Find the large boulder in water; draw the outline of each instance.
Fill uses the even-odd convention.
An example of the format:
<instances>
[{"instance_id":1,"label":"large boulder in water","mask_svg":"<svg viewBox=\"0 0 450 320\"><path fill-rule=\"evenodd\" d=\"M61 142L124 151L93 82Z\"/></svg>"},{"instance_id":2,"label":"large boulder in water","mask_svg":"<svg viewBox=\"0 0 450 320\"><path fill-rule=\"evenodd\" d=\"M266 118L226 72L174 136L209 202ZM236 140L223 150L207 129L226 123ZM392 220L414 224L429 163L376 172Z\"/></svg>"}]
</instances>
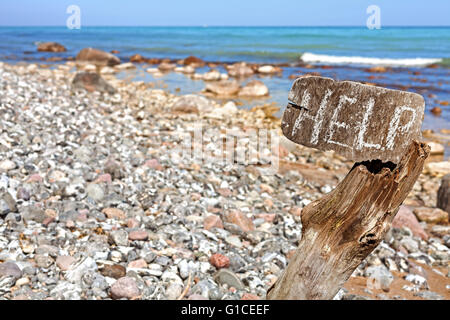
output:
<instances>
[{"instance_id":1,"label":"large boulder in water","mask_svg":"<svg viewBox=\"0 0 450 320\"><path fill-rule=\"evenodd\" d=\"M136 54L130 57L130 62L139 63L144 63L146 60L146 58L139 54Z\"/></svg>"},{"instance_id":2,"label":"large boulder in water","mask_svg":"<svg viewBox=\"0 0 450 320\"><path fill-rule=\"evenodd\" d=\"M163 72L168 72L174 70L176 68L176 64L171 63L167 62L162 62L158 67L159 70Z\"/></svg>"},{"instance_id":3,"label":"large boulder in water","mask_svg":"<svg viewBox=\"0 0 450 320\"><path fill-rule=\"evenodd\" d=\"M84 48L78 53L76 57L76 61L89 63L94 64L100 66L112 66L120 64L121 62L119 58L112 54L98 49L90 48Z\"/></svg>"},{"instance_id":4,"label":"large boulder in water","mask_svg":"<svg viewBox=\"0 0 450 320\"><path fill-rule=\"evenodd\" d=\"M271 74L278 73L282 72L282 69L278 67L275 67L271 65L265 65L261 66L257 69L258 73L263 74Z\"/></svg>"},{"instance_id":5,"label":"large boulder in water","mask_svg":"<svg viewBox=\"0 0 450 320\"><path fill-rule=\"evenodd\" d=\"M97 91L103 92L107 92L111 94L115 93L115 89L96 73L88 72L81 72L77 73L72 83L73 88L78 89L84 89L90 92Z\"/></svg>"},{"instance_id":6,"label":"large boulder in water","mask_svg":"<svg viewBox=\"0 0 450 320\"><path fill-rule=\"evenodd\" d=\"M37 50L41 52L63 52L67 51L65 47L62 45L58 43L54 42L45 42L39 44Z\"/></svg>"},{"instance_id":7,"label":"large boulder in water","mask_svg":"<svg viewBox=\"0 0 450 320\"><path fill-rule=\"evenodd\" d=\"M240 90L238 95L244 97L259 97L268 96L269 94L269 90L266 85L262 82L257 80L253 80L255 81L251 81L248 83Z\"/></svg>"},{"instance_id":8,"label":"large boulder in water","mask_svg":"<svg viewBox=\"0 0 450 320\"><path fill-rule=\"evenodd\" d=\"M227 97L229 96L233 96L237 94L240 88L239 84L235 81L213 81L215 82L210 82L206 84L205 92L210 93L216 96L223 96Z\"/></svg>"},{"instance_id":9,"label":"large boulder in water","mask_svg":"<svg viewBox=\"0 0 450 320\"><path fill-rule=\"evenodd\" d=\"M193 56L189 56L183 60L183 64L186 65L191 65L194 67L201 67L205 65L205 61L197 57Z\"/></svg>"},{"instance_id":10,"label":"large boulder in water","mask_svg":"<svg viewBox=\"0 0 450 320\"><path fill-rule=\"evenodd\" d=\"M254 73L253 69L244 62L239 62L241 63L236 63L228 66L226 67L228 72L228 73L231 77L240 78L248 77L254 74Z\"/></svg>"}]
</instances>

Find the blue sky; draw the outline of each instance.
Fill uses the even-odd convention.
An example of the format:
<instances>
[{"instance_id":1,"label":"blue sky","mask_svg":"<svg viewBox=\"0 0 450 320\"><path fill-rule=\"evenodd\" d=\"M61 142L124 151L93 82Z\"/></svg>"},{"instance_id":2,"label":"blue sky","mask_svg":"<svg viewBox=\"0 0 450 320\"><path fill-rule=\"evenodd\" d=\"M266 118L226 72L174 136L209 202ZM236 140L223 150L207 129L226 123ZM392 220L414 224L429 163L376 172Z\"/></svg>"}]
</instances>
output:
<instances>
[{"instance_id":1,"label":"blue sky","mask_svg":"<svg viewBox=\"0 0 450 320\"><path fill-rule=\"evenodd\" d=\"M227 26L341 26L349 25L364 26L368 17L365 9L370 5L378 5L381 10L381 26L397 26L413 25L418 26L450 26L450 0L283 0L270 1L266 0L132 0L125 1L118 0L0 0L0 25L7 26L64 26L69 15L65 9L70 5L75 4L81 8L81 26L192 26L214 25Z\"/></svg>"}]
</instances>

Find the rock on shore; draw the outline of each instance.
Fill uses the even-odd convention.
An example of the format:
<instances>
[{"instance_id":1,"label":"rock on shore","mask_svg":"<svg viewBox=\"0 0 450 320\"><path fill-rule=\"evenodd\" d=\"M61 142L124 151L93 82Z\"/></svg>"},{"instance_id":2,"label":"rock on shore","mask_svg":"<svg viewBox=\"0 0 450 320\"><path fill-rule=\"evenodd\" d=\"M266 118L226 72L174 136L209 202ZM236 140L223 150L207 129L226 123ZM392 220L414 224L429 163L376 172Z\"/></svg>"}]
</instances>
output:
<instances>
[{"instance_id":1,"label":"rock on shore","mask_svg":"<svg viewBox=\"0 0 450 320\"><path fill-rule=\"evenodd\" d=\"M437 199L437 207L445 211L450 215L450 174L446 174L442 179L440 186L438 190Z\"/></svg>"},{"instance_id":2,"label":"rock on shore","mask_svg":"<svg viewBox=\"0 0 450 320\"><path fill-rule=\"evenodd\" d=\"M230 65L227 65L226 67L230 76L233 77L239 78L243 78L248 77L254 74L254 73L253 69L244 62L241 62Z\"/></svg>"},{"instance_id":3,"label":"rock on shore","mask_svg":"<svg viewBox=\"0 0 450 320\"><path fill-rule=\"evenodd\" d=\"M76 61L81 62L89 63L100 66L112 66L120 64L121 62L119 58L112 54L98 49L90 48L84 48L78 53L76 57Z\"/></svg>"},{"instance_id":4,"label":"rock on shore","mask_svg":"<svg viewBox=\"0 0 450 320\"><path fill-rule=\"evenodd\" d=\"M268 96L269 94L269 90L266 85L262 82L257 80L253 80L248 83L239 91L238 95L244 97L259 97Z\"/></svg>"},{"instance_id":5,"label":"rock on shore","mask_svg":"<svg viewBox=\"0 0 450 320\"><path fill-rule=\"evenodd\" d=\"M37 50L41 52L64 52L68 50L62 45L58 43L54 42L45 42L39 44Z\"/></svg>"},{"instance_id":6,"label":"rock on shore","mask_svg":"<svg viewBox=\"0 0 450 320\"><path fill-rule=\"evenodd\" d=\"M96 73L88 72L81 72L76 74L75 78L73 79L72 84L74 88L81 88L91 92L93 91L106 92L113 94L116 90L110 85L100 76Z\"/></svg>"}]
</instances>

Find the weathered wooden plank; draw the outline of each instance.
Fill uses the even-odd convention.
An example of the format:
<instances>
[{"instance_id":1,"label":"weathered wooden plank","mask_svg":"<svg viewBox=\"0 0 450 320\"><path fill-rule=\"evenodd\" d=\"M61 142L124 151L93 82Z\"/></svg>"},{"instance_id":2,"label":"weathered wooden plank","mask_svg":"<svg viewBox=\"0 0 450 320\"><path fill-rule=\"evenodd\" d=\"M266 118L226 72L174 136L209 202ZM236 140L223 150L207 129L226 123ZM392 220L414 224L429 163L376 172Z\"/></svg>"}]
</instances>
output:
<instances>
[{"instance_id":1,"label":"weathered wooden plank","mask_svg":"<svg viewBox=\"0 0 450 320\"><path fill-rule=\"evenodd\" d=\"M329 78L319 77L302 77L295 81L289 93L289 104L284 113L282 123L283 134L289 139L297 143L322 150L333 150L350 160L359 161L378 159L397 163L405 153L413 139L419 140L421 136L420 128L424 113L424 99L418 94L402 91L394 90L347 81L338 82Z\"/></svg>"}]
</instances>

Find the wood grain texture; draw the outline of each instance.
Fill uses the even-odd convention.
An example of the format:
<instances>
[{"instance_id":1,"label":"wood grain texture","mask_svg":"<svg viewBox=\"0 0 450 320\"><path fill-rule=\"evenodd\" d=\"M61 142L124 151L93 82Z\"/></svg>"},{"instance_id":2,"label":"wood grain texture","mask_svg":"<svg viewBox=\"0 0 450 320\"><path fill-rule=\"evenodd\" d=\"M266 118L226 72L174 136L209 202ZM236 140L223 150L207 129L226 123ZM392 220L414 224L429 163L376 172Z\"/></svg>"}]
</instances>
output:
<instances>
[{"instance_id":1,"label":"wood grain texture","mask_svg":"<svg viewBox=\"0 0 450 320\"><path fill-rule=\"evenodd\" d=\"M424 162L429 154L429 146L413 140L398 165L373 161L355 164L341 183L332 191L319 200L311 203L303 209L301 216L302 224L302 236L299 247L289 263L287 268L272 288L268 290L267 298L271 300L282 299L332 299L358 266L377 246L383 238L397 212L399 207L413 187L415 182L422 171Z\"/></svg>"},{"instance_id":2,"label":"wood grain texture","mask_svg":"<svg viewBox=\"0 0 450 320\"><path fill-rule=\"evenodd\" d=\"M308 76L297 79L294 83L289 94L290 103L284 112L282 122L282 130L284 135L293 142L321 150L333 150L350 160L361 161L378 159L398 163L413 139L421 140L421 125L424 113L424 100L421 95L414 93L377 87L349 81L335 81L329 78Z\"/></svg>"}]
</instances>

